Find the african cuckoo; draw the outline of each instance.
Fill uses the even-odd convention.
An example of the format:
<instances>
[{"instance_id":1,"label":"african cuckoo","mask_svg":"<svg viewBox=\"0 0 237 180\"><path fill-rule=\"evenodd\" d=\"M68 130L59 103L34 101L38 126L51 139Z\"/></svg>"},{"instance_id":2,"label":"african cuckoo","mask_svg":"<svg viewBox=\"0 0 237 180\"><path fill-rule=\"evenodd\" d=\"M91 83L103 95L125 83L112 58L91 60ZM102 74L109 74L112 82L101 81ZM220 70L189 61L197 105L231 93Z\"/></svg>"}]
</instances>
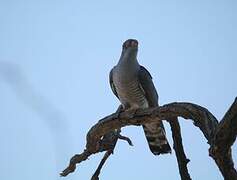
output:
<instances>
[{"instance_id":1,"label":"african cuckoo","mask_svg":"<svg viewBox=\"0 0 237 180\"><path fill-rule=\"evenodd\" d=\"M113 68L110 72L109 81L110 79L110 85L113 92L121 102L120 109L116 112L126 111L130 111L135 113L137 109L141 109L158 106L158 95L152 80L152 77L148 71L142 66L138 63L137 59L138 45L138 41L133 39L128 39L123 43L121 56L119 60L117 65L113 67ZM155 155L171 152L171 149L166 138L165 131L164 127L162 122L155 122L143 125L144 132L150 148L151 152Z\"/></svg>"}]
</instances>

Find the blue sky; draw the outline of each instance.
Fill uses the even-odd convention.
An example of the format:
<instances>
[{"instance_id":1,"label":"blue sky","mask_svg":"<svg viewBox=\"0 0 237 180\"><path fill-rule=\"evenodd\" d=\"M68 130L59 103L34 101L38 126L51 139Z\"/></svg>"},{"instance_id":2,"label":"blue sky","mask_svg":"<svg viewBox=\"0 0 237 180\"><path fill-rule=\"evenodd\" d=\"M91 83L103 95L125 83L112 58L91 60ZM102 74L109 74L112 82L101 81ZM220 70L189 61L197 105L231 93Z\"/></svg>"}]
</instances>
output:
<instances>
[{"instance_id":1,"label":"blue sky","mask_svg":"<svg viewBox=\"0 0 237 180\"><path fill-rule=\"evenodd\" d=\"M182 1L169 0L165 1L110 1L106 0L96 1L89 1L71 0L65 1L1 0L0 5L0 116L0 140L1 144L0 153L0 180L13 180L20 179L29 180L68 179L72 180L81 179L90 179L103 154L97 154L79 166L76 172L65 178L61 178L57 175L68 163L70 156L83 151L85 143L85 137L89 128L101 118L115 111L119 103L110 89L108 81L108 75L110 70L117 62L120 55L122 42L129 38L135 38L139 40L139 62L147 68L151 73L158 91L160 104L178 101L194 102L207 108L220 120L237 95L236 72L237 62L237 20L237 2L233 0L222 1L218 0ZM179 179L177 164L174 154L155 157L149 151L142 129L138 127L128 127L123 129L123 134L129 136L133 141L135 147L130 147L124 142L118 142L114 155L110 157L100 176L102 180L115 179ZM188 167L193 179L222 179L220 174L214 162L208 155L208 146L205 139L198 129L194 127L190 121L180 119L183 137L183 141L187 155L191 160ZM168 137L172 145L169 125L165 124ZM236 148L236 143L233 148L234 160L237 164Z\"/></svg>"}]
</instances>

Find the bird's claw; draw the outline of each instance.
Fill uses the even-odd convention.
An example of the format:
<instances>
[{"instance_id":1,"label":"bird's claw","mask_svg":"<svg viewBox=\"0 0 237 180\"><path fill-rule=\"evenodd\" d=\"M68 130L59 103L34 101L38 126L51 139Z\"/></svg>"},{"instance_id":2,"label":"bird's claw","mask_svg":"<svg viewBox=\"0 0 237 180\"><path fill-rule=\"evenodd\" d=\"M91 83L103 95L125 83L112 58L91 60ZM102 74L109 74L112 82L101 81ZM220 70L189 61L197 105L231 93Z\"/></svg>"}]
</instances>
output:
<instances>
[{"instance_id":1,"label":"bird's claw","mask_svg":"<svg viewBox=\"0 0 237 180\"><path fill-rule=\"evenodd\" d=\"M131 119L134 118L135 114L136 116L137 109L130 109L132 110L127 110L127 118Z\"/></svg>"}]
</instances>

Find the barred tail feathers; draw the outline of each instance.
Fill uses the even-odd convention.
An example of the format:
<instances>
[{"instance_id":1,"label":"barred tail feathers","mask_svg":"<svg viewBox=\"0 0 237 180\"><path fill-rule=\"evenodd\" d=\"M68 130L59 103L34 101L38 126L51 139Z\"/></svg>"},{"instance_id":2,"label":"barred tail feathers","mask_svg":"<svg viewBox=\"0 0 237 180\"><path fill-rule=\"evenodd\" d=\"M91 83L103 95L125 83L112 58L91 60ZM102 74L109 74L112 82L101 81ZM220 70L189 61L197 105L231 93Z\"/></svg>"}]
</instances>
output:
<instances>
[{"instance_id":1,"label":"barred tail feathers","mask_svg":"<svg viewBox=\"0 0 237 180\"><path fill-rule=\"evenodd\" d=\"M153 154L156 155L168 153L171 153L171 148L167 140L165 130L162 122L153 122L155 123L150 123L143 125L144 132L150 149Z\"/></svg>"}]
</instances>

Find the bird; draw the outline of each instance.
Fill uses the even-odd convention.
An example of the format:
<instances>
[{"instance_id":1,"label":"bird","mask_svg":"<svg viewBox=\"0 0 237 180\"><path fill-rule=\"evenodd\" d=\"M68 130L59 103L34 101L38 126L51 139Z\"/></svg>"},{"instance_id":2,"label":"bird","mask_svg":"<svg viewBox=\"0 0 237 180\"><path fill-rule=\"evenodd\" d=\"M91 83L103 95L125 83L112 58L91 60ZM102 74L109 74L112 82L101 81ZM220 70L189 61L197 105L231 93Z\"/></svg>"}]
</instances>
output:
<instances>
[{"instance_id":1,"label":"bird","mask_svg":"<svg viewBox=\"0 0 237 180\"><path fill-rule=\"evenodd\" d=\"M128 111L132 114L135 114L138 109L144 109L152 107L158 107L158 94L152 80L152 76L146 68L139 64L137 59L138 47L138 41L135 39L128 39L123 43L121 55L117 64L111 70L109 74L109 81L111 89L114 94L119 100L121 104L116 112L119 114L124 111ZM163 154L167 153L171 153L171 149L167 139L164 126L161 120L157 122L147 123L143 125L143 129L151 152L155 155Z\"/></svg>"}]
</instances>

